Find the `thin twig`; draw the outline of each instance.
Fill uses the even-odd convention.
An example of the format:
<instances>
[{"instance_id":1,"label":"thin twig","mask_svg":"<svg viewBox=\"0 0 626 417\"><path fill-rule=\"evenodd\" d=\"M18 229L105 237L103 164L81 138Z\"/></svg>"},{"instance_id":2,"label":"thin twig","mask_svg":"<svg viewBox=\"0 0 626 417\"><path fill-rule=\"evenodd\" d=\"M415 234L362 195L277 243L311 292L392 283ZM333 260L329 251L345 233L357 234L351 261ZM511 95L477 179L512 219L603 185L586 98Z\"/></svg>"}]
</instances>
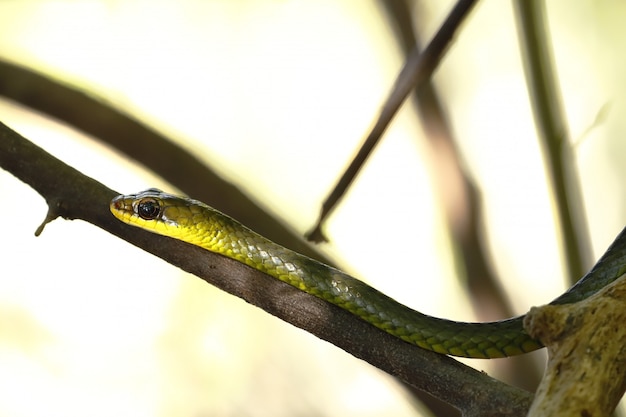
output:
<instances>
[{"instance_id":1,"label":"thin twig","mask_svg":"<svg viewBox=\"0 0 626 417\"><path fill-rule=\"evenodd\" d=\"M580 278L591 263L587 225L575 161L572 155L573 151L560 102L560 95L553 66L553 60L545 15L545 3L540 0L516 0L515 5L516 17L529 94L539 137L544 152L544 158L558 213L557 219L562 246L565 252L565 263L568 278L572 284Z\"/></svg>"},{"instance_id":2,"label":"thin twig","mask_svg":"<svg viewBox=\"0 0 626 417\"><path fill-rule=\"evenodd\" d=\"M312 231L307 234L308 239L316 242L327 241L322 230L322 226L325 220L330 214L346 191L371 153L400 107L411 92L415 88L430 77L457 30L469 13L476 0L459 0L425 50L421 52L417 49L413 50L407 58L406 64L398 76L389 96L384 105L376 122L359 151L334 188L323 204L319 218Z\"/></svg>"}]
</instances>

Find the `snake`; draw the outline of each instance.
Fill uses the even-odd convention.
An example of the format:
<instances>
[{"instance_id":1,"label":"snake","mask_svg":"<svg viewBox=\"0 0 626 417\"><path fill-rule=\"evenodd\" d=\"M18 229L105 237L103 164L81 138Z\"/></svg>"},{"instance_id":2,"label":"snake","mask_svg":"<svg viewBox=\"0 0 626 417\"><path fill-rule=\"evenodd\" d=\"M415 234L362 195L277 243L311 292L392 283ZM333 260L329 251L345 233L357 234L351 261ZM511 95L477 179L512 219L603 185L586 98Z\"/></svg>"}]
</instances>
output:
<instances>
[{"instance_id":1,"label":"snake","mask_svg":"<svg viewBox=\"0 0 626 417\"><path fill-rule=\"evenodd\" d=\"M528 335L523 326L523 316L490 322L460 322L426 315L402 304L363 282L335 268L284 247L264 237L225 214L197 200L169 194L154 187L139 193L117 196L110 203L110 210L115 217L124 223L158 234L177 239L240 262L303 291L342 308L374 326L406 342L437 353L470 358L501 358L530 352L543 347L542 343ZM549 304L567 304L585 299L626 273L626 227L592 269L567 291ZM403 254L395 253L394 261L403 262Z\"/></svg>"}]
</instances>

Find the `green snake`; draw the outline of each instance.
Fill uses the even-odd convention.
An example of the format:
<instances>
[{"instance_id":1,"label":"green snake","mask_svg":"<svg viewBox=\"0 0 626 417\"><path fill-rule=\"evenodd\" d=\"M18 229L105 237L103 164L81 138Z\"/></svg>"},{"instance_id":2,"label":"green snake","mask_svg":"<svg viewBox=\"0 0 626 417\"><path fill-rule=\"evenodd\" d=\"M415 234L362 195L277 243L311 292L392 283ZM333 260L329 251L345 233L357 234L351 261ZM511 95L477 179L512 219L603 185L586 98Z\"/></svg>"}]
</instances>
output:
<instances>
[{"instance_id":1,"label":"green snake","mask_svg":"<svg viewBox=\"0 0 626 417\"><path fill-rule=\"evenodd\" d=\"M114 216L124 223L187 242L238 261L344 309L373 325L407 342L438 353L473 358L498 358L526 353L542 347L540 342L530 337L523 329L522 316L494 322L476 323L459 322L428 316L403 305L361 281L336 269L279 245L258 234L230 217L198 201L165 193L157 189L150 189L136 194L118 196L111 201L110 209ZM570 289L550 304L562 304L571 303L586 298L616 279L626 272L626 227L592 270Z\"/></svg>"}]
</instances>

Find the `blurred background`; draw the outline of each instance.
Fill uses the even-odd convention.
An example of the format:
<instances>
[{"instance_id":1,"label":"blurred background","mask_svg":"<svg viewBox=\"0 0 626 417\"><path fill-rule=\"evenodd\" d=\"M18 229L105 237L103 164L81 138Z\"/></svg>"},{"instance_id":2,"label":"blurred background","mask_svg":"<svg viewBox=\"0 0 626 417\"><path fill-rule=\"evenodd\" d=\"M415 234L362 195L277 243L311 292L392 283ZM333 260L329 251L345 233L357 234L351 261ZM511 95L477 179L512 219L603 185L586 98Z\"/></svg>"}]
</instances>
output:
<instances>
[{"instance_id":1,"label":"blurred background","mask_svg":"<svg viewBox=\"0 0 626 417\"><path fill-rule=\"evenodd\" d=\"M314 225L322 203L371 128L404 62L404 52L388 4L382 1L208 0L156 1L1 1L0 6L0 59L37 72L93 96L174 140L302 237ZM6 172L0 171L2 233L0 275L0 416L242 416L429 415L406 389L392 378L348 354L84 222L55 221L36 239L33 234L48 210L41 196ZM459 166L477 188L481 217L469 220L464 210L465 190L454 175L447 176L412 100L405 103L376 150L323 229L331 241L316 248L343 269L407 305L428 314L463 321L482 320L491 313L474 309L466 291L467 271L458 261L458 243L451 238L450 221L475 222L488 266L515 315L551 300L568 287L555 210L529 101L512 3L508 2L480 1L461 28L432 78L460 156ZM571 153L579 175L590 250L584 266L590 267L625 225L626 209L624 187L626 61L623 55L625 6L621 1L550 1L546 10ZM0 120L73 167L120 192L130 193L154 186L176 193L181 190L99 139L0 95ZM432 37L454 3L446 1L408 1L410 19L423 45ZM505 360L465 360L471 366L498 375ZM187 182L202 187L204 179L191 174ZM532 355L541 371L543 351Z\"/></svg>"}]
</instances>

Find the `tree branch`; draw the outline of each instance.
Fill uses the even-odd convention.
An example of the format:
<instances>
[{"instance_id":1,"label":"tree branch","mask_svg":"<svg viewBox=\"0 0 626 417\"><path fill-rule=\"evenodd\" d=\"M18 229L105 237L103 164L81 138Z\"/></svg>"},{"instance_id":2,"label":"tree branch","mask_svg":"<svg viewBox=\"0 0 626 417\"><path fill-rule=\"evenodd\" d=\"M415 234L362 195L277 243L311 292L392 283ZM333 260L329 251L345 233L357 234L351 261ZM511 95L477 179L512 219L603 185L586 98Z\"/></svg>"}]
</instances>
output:
<instances>
[{"instance_id":1,"label":"tree branch","mask_svg":"<svg viewBox=\"0 0 626 417\"><path fill-rule=\"evenodd\" d=\"M87 221L149 252L270 313L325 340L416 387L462 410L465 416L524 416L532 398L530 393L507 385L458 362L452 358L423 350L379 330L346 311L235 261L182 242L130 227L114 219L108 208L109 202L117 193L60 161L0 123L0 166L31 186L45 198L49 206L48 218L62 217Z\"/></svg>"},{"instance_id":2,"label":"tree branch","mask_svg":"<svg viewBox=\"0 0 626 417\"><path fill-rule=\"evenodd\" d=\"M561 108L559 87L553 66L553 60L545 13L545 4L541 1L518 0L514 3L520 43L520 49L524 63L530 99L540 143L542 147L548 178L556 206L561 243L565 254L564 261L569 282L574 283L583 275L590 262L589 239L580 182L567 129L567 125Z\"/></svg>"},{"instance_id":3,"label":"tree branch","mask_svg":"<svg viewBox=\"0 0 626 417\"><path fill-rule=\"evenodd\" d=\"M537 391L537 395L529 412L529 416L608 416L613 412L626 390L626 329L622 324L626 319L626 273L618 279L592 296L577 303L562 305L548 305L531 309L525 319L524 324L529 334L539 339L548 347L549 359L545 375Z\"/></svg>"}]
</instances>

